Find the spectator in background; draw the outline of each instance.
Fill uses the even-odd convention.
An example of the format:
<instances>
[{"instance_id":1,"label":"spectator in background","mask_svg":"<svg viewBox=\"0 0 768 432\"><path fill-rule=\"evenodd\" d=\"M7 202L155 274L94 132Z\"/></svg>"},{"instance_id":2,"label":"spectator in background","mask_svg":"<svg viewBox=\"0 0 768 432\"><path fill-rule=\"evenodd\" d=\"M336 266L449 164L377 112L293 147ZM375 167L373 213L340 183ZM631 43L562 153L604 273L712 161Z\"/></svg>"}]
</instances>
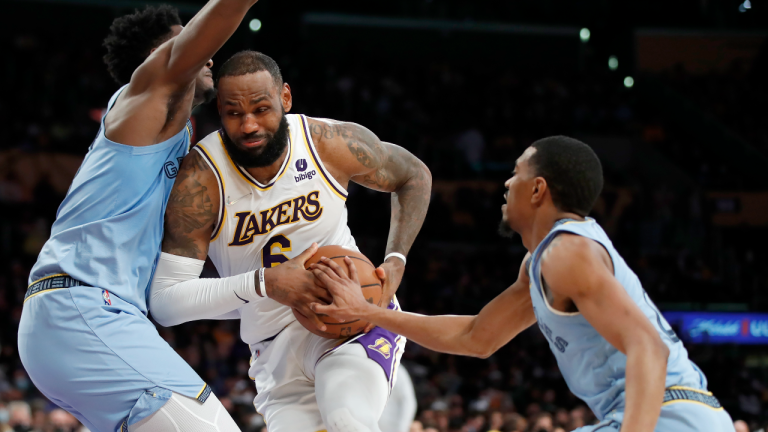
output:
<instances>
[{"instance_id":1,"label":"spectator in background","mask_svg":"<svg viewBox=\"0 0 768 432\"><path fill-rule=\"evenodd\" d=\"M552 415L548 412L541 412L535 416L530 428L530 432L553 432L554 426Z\"/></svg>"},{"instance_id":2,"label":"spectator in background","mask_svg":"<svg viewBox=\"0 0 768 432\"><path fill-rule=\"evenodd\" d=\"M30 406L27 402L19 401L15 401L8 404L9 417L9 421L8 423L14 432L32 432L32 415Z\"/></svg>"},{"instance_id":3,"label":"spectator in background","mask_svg":"<svg viewBox=\"0 0 768 432\"><path fill-rule=\"evenodd\" d=\"M741 420L736 420L734 423L734 427L736 432L750 432L750 429L748 425L745 421Z\"/></svg>"},{"instance_id":4,"label":"spectator in background","mask_svg":"<svg viewBox=\"0 0 768 432\"><path fill-rule=\"evenodd\" d=\"M57 408L52 411L49 415L50 423L56 432L77 432L80 425L76 418L63 409Z\"/></svg>"}]
</instances>

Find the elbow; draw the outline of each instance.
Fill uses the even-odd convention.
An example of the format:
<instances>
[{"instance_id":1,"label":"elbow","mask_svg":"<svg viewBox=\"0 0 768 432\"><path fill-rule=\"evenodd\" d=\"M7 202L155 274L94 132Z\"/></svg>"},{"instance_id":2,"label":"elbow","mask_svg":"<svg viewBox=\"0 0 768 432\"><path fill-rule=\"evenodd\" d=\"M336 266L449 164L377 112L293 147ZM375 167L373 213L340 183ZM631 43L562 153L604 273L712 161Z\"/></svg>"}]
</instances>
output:
<instances>
[{"instance_id":1,"label":"elbow","mask_svg":"<svg viewBox=\"0 0 768 432\"><path fill-rule=\"evenodd\" d=\"M419 169L421 173L422 178L423 177L428 188L431 192L432 179L432 175L431 172L425 163L419 160Z\"/></svg>"},{"instance_id":2,"label":"elbow","mask_svg":"<svg viewBox=\"0 0 768 432\"><path fill-rule=\"evenodd\" d=\"M163 313L150 309L152 317L156 323L162 327L171 327L177 324L170 319L170 317Z\"/></svg>"},{"instance_id":3,"label":"elbow","mask_svg":"<svg viewBox=\"0 0 768 432\"><path fill-rule=\"evenodd\" d=\"M172 315L168 312L164 306L158 302L156 298L152 297L150 300L149 309L153 319L157 324L163 327L171 327L180 324L179 322L175 322Z\"/></svg>"},{"instance_id":4,"label":"elbow","mask_svg":"<svg viewBox=\"0 0 768 432\"><path fill-rule=\"evenodd\" d=\"M477 344L470 349L468 354L473 357L481 359L486 359L493 355L498 349L498 347L481 344Z\"/></svg>"}]
</instances>

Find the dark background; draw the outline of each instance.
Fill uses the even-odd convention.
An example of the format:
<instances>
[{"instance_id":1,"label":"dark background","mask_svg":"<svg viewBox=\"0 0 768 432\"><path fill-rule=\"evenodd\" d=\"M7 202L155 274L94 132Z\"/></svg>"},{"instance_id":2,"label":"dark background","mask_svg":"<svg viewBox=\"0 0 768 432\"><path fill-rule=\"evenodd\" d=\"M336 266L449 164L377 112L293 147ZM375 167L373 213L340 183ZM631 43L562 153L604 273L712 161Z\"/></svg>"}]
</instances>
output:
<instances>
[{"instance_id":1,"label":"dark background","mask_svg":"<svg viewBox=\"0 0 768 432\"><path fill-rule=\"evenodd\" d=\"M409 256L406 275L398 295L404 308L415 312L473 314L515 280L524 251L519 239L508 241L496 236L503 190L515 159L536 139L555 134L572 135L595 147L604 164L606 187L593 213L661 310L768 311L768 274L764 244L768 236L768 132L766 128L768 60L768 3L712 0L658 1L480 1L399 0L361 2L260 1L214 60L214 69L235 52L246 48L262 51L276 59L293 91L295 113L359 122L383 139L403 146L425 161L433 173L434 189L427 221ZM3 56L0 72L0 335L0 411L32 404L32 430L54 430L59 419L26 377L16 352L16 331L29 271L48 235L56 210L96 132L101 111L117 87L103 66L101 43L113 19L146 3L139 1L1 1L0 36ZM531 430L542 412L551 412L566 431L578 425L583 407L568 391L540 331L533 327L487 360L440 355L410 343L403 360L415 380L421 421L441 431ZM252 408L253 385L247 376L248 348L239 340L236 322L199 322L159 331L215 390L245 430L261 430L260 418ZM767 354L764 347L690 345L689 354L709 378L710 388L732 415L761 428L768 419ZM350 226L364 253L377 262L383 258L389 218L389 196L351 185L348 203ZM194 112L197 140L219 127L215 109L205 105ZM176 3L187 21L205 2ZM253 33L247 26L253 17L262 21L262 30ZM617 56L618 69L609 70L608 56ZM580 41L580 29L590 29L589 42ZM625 87L625 77L633 77L634 87Z\"/></svg>"}]
</instances>

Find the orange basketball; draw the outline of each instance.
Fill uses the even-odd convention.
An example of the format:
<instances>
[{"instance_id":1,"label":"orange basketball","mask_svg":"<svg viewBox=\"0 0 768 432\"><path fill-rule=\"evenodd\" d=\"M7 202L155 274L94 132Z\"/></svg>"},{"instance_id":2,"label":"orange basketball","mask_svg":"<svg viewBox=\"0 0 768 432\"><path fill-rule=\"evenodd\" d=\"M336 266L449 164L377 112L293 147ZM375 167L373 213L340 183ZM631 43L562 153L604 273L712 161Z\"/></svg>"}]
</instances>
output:
<instances>
[{"instance_id":1,"label":"orange basketball","mask_svg":"<svg viewBox=\"0 0 768 432\"><path fill-rule=\"evenodd\" d=\"M321 257L331 258L335 262L347 273L347 265L344 261L344 257L349 257L355 264L363 294L369 303L381 306L383 289L381 281L375 274L375 267L368 258L353 249L340 246L323 246L304 264L306 268L319 261ZM294 316L304 327L313 333L326 338L337 339L352 336L358 334L368 325L368 321L358 320L348 321L343 323L326 315L319 315L320 320L326 324L327 330L323 332L316 328L314 324L297 310L293 309Z\"/></svg>"}]
</instances>

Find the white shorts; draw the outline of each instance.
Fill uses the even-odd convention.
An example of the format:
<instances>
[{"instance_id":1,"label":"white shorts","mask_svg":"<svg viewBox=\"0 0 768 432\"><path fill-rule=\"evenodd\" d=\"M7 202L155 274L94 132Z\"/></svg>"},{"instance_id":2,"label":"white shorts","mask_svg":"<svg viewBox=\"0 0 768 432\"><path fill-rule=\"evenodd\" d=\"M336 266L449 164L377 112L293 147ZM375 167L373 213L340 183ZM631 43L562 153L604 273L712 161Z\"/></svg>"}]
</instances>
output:
<instances>
[{"instance_id":1,"label":"white shorts","mask_svg":"<svg viewBox=\"0 0 768 432\"><path fill-rule=\"evenodd\" d=\"M277 336L266 341L250 345L252 356L249 375L256 385L257 395L254 399L254 407L264 418L267 425L279 425L279 430L304 431L311 432L325 430L315 396L315 372L317 364L324 358L355 344L360 344L369 358L381 366L381 378L389 382L387 389L391 390L406 340L405 338L377 327L369 333L342 340L328 339L315 335L307 330L295 320L283 329ZM362 356L362 350L354 350Z\"/></svg>"}]
</instances>

